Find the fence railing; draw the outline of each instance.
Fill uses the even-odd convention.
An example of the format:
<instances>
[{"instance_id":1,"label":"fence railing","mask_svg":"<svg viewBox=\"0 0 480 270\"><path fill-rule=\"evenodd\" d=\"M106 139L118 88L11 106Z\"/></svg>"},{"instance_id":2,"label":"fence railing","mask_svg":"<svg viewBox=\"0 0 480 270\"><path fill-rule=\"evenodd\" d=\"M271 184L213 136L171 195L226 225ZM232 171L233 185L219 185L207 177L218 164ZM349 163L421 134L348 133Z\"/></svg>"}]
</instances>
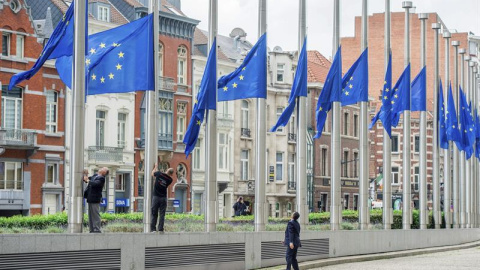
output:
<instances>
[{"instance_id":1,"label":"fence railing","mask_svg":"<svg viewBox=\"0 0 480 270\"><path fill-rule=\"evenodd\" d=\"M241 137L251 138L249 137L251 137L250 130L251 129L245 128L241 128Z\"/></svg>"},{"instance_id":2,"label":"fence railing","mask_svg":"<svg viewBox=\"0 0 480 270\"><path fill-rule=\"evenodd\" d=\"M161 90L174 91L174 87L176 84L173 78L169 77L167 77L159 76L159 89Z\"/></svg>"},{"instance_id":3,"label":"fence railing","mask_svg":"<svg viewBox=\"0 0 480 270\"><path fill-rule=\"evenodd\" d=\"M296 142L297 137L296 134L292 133L288 133L288 142Z\"/></svg>"},{"instance_id":4,"label":"fence railing","mask_svg":"<svg viewBox=\"0 0 480 270\"><path fill-rule=\"evenodd\" d=\"M97 162L119 162L123 161L123 148L119 147L99 146L89 146L88 149L88 159Z\"/></svg>"},{"instance_id":5,"label":"fence railing","mask_svg":"<svg viewBox=\"0 0 480 270\"><path fill-rule=\"evenodd\" d=\"M9 146L27 146L34 147L36 143L36 133L37 132L20 129L0 129L0 145Z\"/></svg>"}]
</instances>

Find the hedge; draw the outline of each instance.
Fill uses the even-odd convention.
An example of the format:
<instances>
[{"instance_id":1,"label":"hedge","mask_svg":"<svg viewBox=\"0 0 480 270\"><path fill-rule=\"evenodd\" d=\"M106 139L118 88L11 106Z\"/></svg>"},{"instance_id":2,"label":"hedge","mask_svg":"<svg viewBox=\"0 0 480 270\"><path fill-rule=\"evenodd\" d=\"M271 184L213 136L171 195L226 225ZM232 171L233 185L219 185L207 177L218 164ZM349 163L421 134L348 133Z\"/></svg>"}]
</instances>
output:
<instances>
[{"instance_id":1,"label":"hedge","mask_svg":"<svg viewBox=\"0 0 480 270\"><path fill-rule=\"evenodd\" d=\"M22 228L41 229L54 226L61 227L66 227L68 224L68 218L66 213L57 213L59 214L45 215L22 216L4 217L0 217L0 227L5 228L11 228L18 227ZM143 223L143 213L121 213L115 214L101 213L101 218L103 223ZM167 223L203 223L204 218L203 215L182 214L167 214L165 218ZM253 215L234 217L220 219L220 223L238 226L248 224L253 224L254 220ZM309 223L313 225L330 224L330 212L322 212L320 213L309 213ZM343 223L358 223L358 212L351 210L344 210L342 213ZM392 229L402 229L402 212L396 209L393 214L393 220ZM370 213L370 224L382 224L382 210L372 210ZM288 223L289 217L282 218L269 217L268 221L271 225ZM413 221L411 229L419 229L419 210L413 210ZM434 228L432 213L430 211L428 228ZM88 216L84 215L84 225L87 226L88 222ZM444 219L442 214L442 223L441 228L445 227Z\"/></svg>"}]
</instances>

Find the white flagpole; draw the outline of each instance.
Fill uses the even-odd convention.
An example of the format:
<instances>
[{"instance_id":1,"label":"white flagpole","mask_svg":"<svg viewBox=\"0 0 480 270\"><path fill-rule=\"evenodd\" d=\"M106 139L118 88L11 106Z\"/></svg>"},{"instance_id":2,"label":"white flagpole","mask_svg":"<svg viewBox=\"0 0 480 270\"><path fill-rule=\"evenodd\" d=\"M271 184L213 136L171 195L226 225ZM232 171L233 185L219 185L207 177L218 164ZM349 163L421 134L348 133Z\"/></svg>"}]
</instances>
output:
<instances>
[{"instance_id":1,"label":"white flagpole","mask_svg":"<svg viewBox=\"0 0 480 270\"><path fill-rule=\"evenodd\" d=\"M427 153L426 149L427 145L427 126L426 111L420 111L420 151L419 156L420 160L419 191L419 201L420 229L427 229L428 221L427 196ZM426 64L426 21L428 18L428 13L421 13L417 15L421 22L421 58L420 65L422 69Z\"/></svg>"},{"instance_id":2,"label":"white flagpole","mask_svg":"<svg viewBox=\"0 0 480 270\"><path fill-rule=\"evenodd\" d=\"M453 190L453 228L459 228L459 163L460 151L454 143L453 160L453 186L452 184ZM450 43L454 48L454 81L452 91L454 92L453 96L456 107L457 118L459 122L460 109L459 102L458 79L458 47L460 44L460 42L455 40Z\"/></svg>"},{"instance_id":3,"label":"white flagpole","mask_svg":"<svg viewBox=\"0 0 480 270\"><path fill-rule=\"evenodd\" d=\"M466 224L466 196L466 189L468 185L468 179L470 178L470 174L469 170L470 166L469 162L465 160L466 156L464 152L460 152L460 167L459 200L459 228L465 228ZM460 77L459 84L465 92L468 98L469 89L470 77L470 71L467 64L467 84L465 84L465 61L468 55L465 58L465 49L461 48L459 49L460 59Z\"/></svg>"},{"instance_id":4,"label":"white flagpole","mask_svg":"<svg viewBox=\"0 0 480 270\"><path fill-rule=\"evenodd\" d=\"M439 166L440 162L439 153L440 150L439 145L439 127L438 122L439 116L439 112L438 108L439 104L439 97L438 99L439 88L439 30L442 26L438 23L432 23L432 29L434 29L434 53L435 57L434 70L434 110L433 133L433 189L433 216L435 227L435 229L440 229L441 220L440 203L440 191L439 170Z\"/></svg>"},{"instance_id":5,"label":"white flagpole","mask_svg":"<svg viewBox=\"0 0 480 270\"><path fill-rule=\"evenodd\" d=\"M340 102L333 102L332 109L332 124L331 147L331 207L330 211L331 215L330 220L331 226L331 230L341 230L342 215L341 194L341 181L340 177L341 167L341 152L340 129ZM340 0L334 0L334 4L333 43L333 56L337 51L340 44Z\"/></svg>"},{"instance_id":6,"label":"white flagpole","mask_svg":"<svg viewBox=\"0 0 480 270\"><path fill-rule=\"evenodd\" d=\"M74 66L72 86L73 96L73 113L71 131L71 146L70 159L71 163L70 172L71 177L70 192L70 204L68 216L68 233L82 233L83 227L83 191L82 187L84 164L84 139L85 117L85 95L86 91L85 74L85 47L86 35L85 37L86 24L85 20L86 14L86 0L76 0L74 10L74 55L73 64Z\"/></svg>"},{"instance_id":7,"label":"white flagpole","mask_svg":"<svg viewBox=\"0 0 480 270\"><path fill-rule=\"evenodd\" d=\"M306 164L306 149L307 143L306 139L307 113L306 108L307 98L302 96L297 98L297 122L298 120L297 128L298 132L297 151L296 158L297 168L296 173L297 179L297 210L300 214L299 223L303 226L308 225L308 217L309 211L307 201L307 178L306 173L307 169ZM298 47L299 56L301 51L306 34L306 0L299 0L299 24Z\"/></svg>"},{"instance_id":8,"label":"white flagpole","mask_svg":"<svg viewBox=\"0 0 480 270\"><path fill-rule=\"evenodd\" d=\"M154 59L154 87L153 91L147 91L146 94L145 133L145 158L144 181L144 219L143 217L144 225L144 232L150 232L151 228L151 211L152 189L153 187L151 173L155 165L158 161L158 126L157 128L158 110L157 108L158 104L158 62L159 26L159 9L158 0L151 0L149 6L149 13L153 13L153 31L154 53L153 51Z\"/></svg>"},{"instance_id":9,"label":"white flagpole","mask_svg":"<svg viewBox=\"0 0 480 270\"><path fill-rule=\"evenodd\" d=\"M402 215L403 229L410 229L412 221L411 214L412 216L411 207L411 137L411 129L410 110L404 110L403 133L403 213ZM403 1L402 6L405 10L405 27L404 64L406 68L409 64L410 60L410 8L412 8L412 1Z\"/></svg>"},{"instance_id":10,"label":"white flagpole","mask_svg":"<svg viewBox=\"0 0 480 270\"><path fill-rule=\"evenodd\" d=\"M268 220L268 205L266 201L266 176L267 172L266 155L266 99L262 98L257 98L257 108L256 131L256 154L255 179L258 181L255 181L255 209L254 213L255 217L255 231L264 231ZM258 36L259 38L266 33L267 23L266 11L267 7L267 0L259 0L258 28L259 26Z\"/></svg>"},{"instance_id":11,"label":"white flagpole","mask_svg":"<svg viewBox=\"0 0 480 270\"><path fill-rule=\"evenodd\" d=\"M450 151L453 145L448 140L449 148L444 150L444 198L443 208L446 227L446 229L450 229L452 225L450 208L451 204L451 172L450 168L451 162L451 158ZM448 97L450 81L450 42L451 34L448 30L444 29L443 36L445 43L445 83L444 102L448 103ZM447 113L445 117L449 117ZM448 110L446 108L446 113Z\"/></svg>"}]
</instances>

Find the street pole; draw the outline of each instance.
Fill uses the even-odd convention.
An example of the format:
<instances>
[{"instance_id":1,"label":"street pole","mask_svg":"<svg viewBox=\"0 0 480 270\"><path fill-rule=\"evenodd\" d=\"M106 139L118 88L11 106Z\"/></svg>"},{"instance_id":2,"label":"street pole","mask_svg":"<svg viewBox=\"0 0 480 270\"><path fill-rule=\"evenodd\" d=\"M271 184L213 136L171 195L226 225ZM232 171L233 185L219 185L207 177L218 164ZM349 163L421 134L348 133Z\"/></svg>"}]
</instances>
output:
<instances>
[{"instance_id":1,"label":"street pole","mask_svg":"<svg viewBox=\"0 0 480 270\"><path fill-rule=\"evenodd\" d=\"M383 221L384 229L387 230L391 229L391 226L393 218L392 197L391 178L391 140L387 132L384 128L383 133L383 179L384 183L383 192ZM391 21L390 0L385 0L385 41L384 39L385 47L384 53L385 55L385 74L387 73L389 58L390 51L391 47L390 43L391 33Z\"/></svg>"},{"instance_id":2,"label":"street pole","mask_svg":"<svg viewBox=\"0 0 480 270\"><path fill-rule=\"evenodd\" d=\"M444 207L443 211L447 230L451 228L451 214L450 210L451 200L451 171L450 166L451 162L450 152L452 145L448 140L449 148L444 150L444 204L443 202ZM451 33L444 29L443 36L445 40L445 84L444 101L448 103L448 93L450 78L450 43Z\"/></svg>"},{"instance_id":3,"label":"street pole","mask_svg":"<svg viewBox=\"0 0 480 270\"><path fill-rule=\"evenodd\" d=\"M266 175L267 171L266 156L266 98L257 98L257 108L256 131L256 153L255 180L255 199L255 231L265 231L265 227L268 219L267 213L268 213L267 209L268 205L266 202ZM267 0L260 0L259 5L258 24L259 28L258 35L259 39L266 31L267 26L266 19L266 14Z\"/></svg>"},{"instance_id":4,"label":"street pole","mask_svg":"<svg viewBox=\"0 0 480 270\"><path fill-rule=\"evenodd\" d=\"M368 138L368 102L360 102L360 131L359 150L360 162L359 197L360 201L359 208L359 220L360 230L364 230L368 229L370 216L368 203L369 191L369 178L368 180L369 171ZM362 0L362 26L361 49L361 54L368 46L368 0Z\"/></svg>"},{"instance_id":5,"label":"street pole","mask_svg":"<svg viewBox=\"0 0 480 270\"><path fill-rule=\"evenodd\" d=\"M411 125L410 110L404 110L403 133L403 211L402 215L403 229L407 230L411 228L412 219L411 216L412 215L411 208ZM410 8L412 8L412 1L403 1L402 6L405 10L405 33L404 40L405 38L404 53L404 66L407 67L410 62ZM408 86L410 88L410 81Z\"/></svg>"},{"instance_id":6,"label":"street pole","mask_svg":"<svg viewBox=\"0 0 480 270\"><path fill-rule=\"evenodd\" d=\"M465 198L466 186L468 181L466 179L470 178L470 173L468 172L469 166L468 162L466 162L465 157L466 157L465 152L460 152L460 168L459 173L460 171L459 194L459 228L465 228L465 219L466 221L465 212L466 207L465 202ZM464 72L465 60L465 49L462 48L458 51L460 55L460 79L459 84L468 96L470 78L469 76L470 72L467 66L467 74L468 82L465 86L465 76Z\"/></svg>"},{"instance_id":7,"label":"street pole","mask_svg":"<svg viewBox=\"0 0 480 270\"><path fill-rule=\"evenodd\" d=\"M205 232L215 232L218 218L217 187L217 123L216 110L209 110L207 111L206 140L206 154L205 158L206 162L206 173L205 184L206 200L205 222ZM212 45L217 35L218 27L218 22L217 18L218 12L218 0L209 0L209 48ZM215 96L217 101L217 90Z\"/></svg>"},{"instance_id":8,"label":"street pole","mask_svg":"<svg viewBox=\"0 0 480 270\"><path fill-rule=\"evenodd\" d=\"M72 127L70 160L71 162L70 173L71 177L70 192L70 204L68 216L68 233L82 233L83 227L83 191L82 187L84 164L84 139L85 117L85 94L86 90L85 69L85 45L86 41L85 30L86 24L85 20L86 10L86 0L76 0L74 10L74 37L73 82L72 86L73 96L73 120Z\"/></svg>"},{"instance_id":9,"label":"street pole","mask_svg":"<svg viewBox=\"0 0 480 270\"><path fill-rule=\"evenodd\" d=\"M298 138L297 145L297 152L296 156L297 160L297 169L296 173L297 177L297 210L300 215L299 221L301 226L304 226L308 224L308 216L309 210L307 202L307 178L306 173L307 169L306 162L307 134L306 136L307 118L307 113L306 109L307 97L301 96L297 98L297 110L298 114L297 121ZM298 47L299 56L302 49L306 34L306 0L299 0L299 24Z\"/></svg>"},{"instance_id":10,"label":"street pole","mask_svg":"<svg viewBox=\"0 0 480 270\"><path fill-rule=\"evenodd\" d=\"M459 228L459 161L460 151L454 143L453 149L454 147L453 156L453 189L453 228ZM454 48L454 79L453 92L454 90L453 96L457 114L457 119L460 119L459 95L458 86L458 55L459 57L458 51L458 47L460 44L460 42L455 40L450 43Z\"/></svg>"},{"instance_id":11,"label":"street pole","mask_svg":"<svg viewBox=\"0 0 480 270\"><path fill-rule=\"evenodd\" d=\"M474 161L476 169L474 176L472 180L472 188L471 195L472 193L471 199L472 197L471 204L471 228L478 228L480 219L479 211L480 211L479 203L480 201L480 185L479 181L480 179L479 175L480 171L480 167L478 159L475 158ZM476 68L476 72L474 75L474 85L473 85L475 106L477 109L477 113L480 108L479 105L480 97L479 92L479 88L480 74L478 74L478 65Z\"/></svg>"},{"instance_id":12,"label":"street pole","mask_svg":"<svg viewBox=\"0 0 480 270\"><path fill-rule=\"evenodd\" d=\"M154 87L153 91L146 91L146 95L145 132L145 158L144 181L144 219L143 217L144 225L144 232L150 232L152 189L153 187L151 173L153 170L154 166L158 161L158 129L157 125L158 113L158 79L159 81L158 72L158 46L159 38L158 36L159 28L158 0L150 1L149 8L149 13L153 13L153 23L154 73Z\"/></svg>"},{"instance_id":13,"label":"street pole","mask_svg":"<svg viewBox=\"0 0 480 270\"><path fill-rule=\"evenodd\" d=\"M332 115L331 153L331 221L330 219L331 226L331 230L341 230L340 226L342 221L341 191L341 181L340 177L341 167L341 153L340 130L340 102L333 102ZM333 41L333 54L334 56L340 45L340 0L334 0L334 13L333 34L334 32Z\"/></svg>"},{"instance_id":14,"label":"street pole","mask_svg":"<svg viewBox=\"0 0 480 270\"><path fill-rule=\"evenodd\" d=\"M419 155L420 161L419 189L420 219L420 229L427 229L428 220L427 197L427 155L426 151L427 143L427 132L426 127L427 123L426 115L426 111L420 111L420 151ZM421 22L421 60L420 66L423 68L426 64L426 21L428 18L428 13L421 13L417 15Z\"/></svg>"},{"instance_id":15,"label":"street pole","mask_svg":"<svg viewBox=\"0 0 480 270\"><path fill-rule=\"evenodd\" d=\"M433 106L434 110L433 133L433 201L432 199L433 207L433 216L435 227L435 229L440 229L441 220L440 201L440 192L439 169L440 165L439 156L439 141L438 128L439 110L438 112L439 100L438 98L439 90L439 30L441 27L440 23L432 23L432 29L434 29L434 104Z\"/></svg>"}]
</instances>

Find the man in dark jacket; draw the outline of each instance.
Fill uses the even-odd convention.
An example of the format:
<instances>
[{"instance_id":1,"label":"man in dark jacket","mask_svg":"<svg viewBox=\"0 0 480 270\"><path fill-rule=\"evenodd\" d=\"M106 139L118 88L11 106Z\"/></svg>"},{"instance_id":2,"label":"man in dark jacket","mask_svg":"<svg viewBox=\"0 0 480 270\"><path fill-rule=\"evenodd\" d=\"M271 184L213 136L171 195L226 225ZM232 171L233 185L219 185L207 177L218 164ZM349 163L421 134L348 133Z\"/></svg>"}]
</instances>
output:
<instances>
[{"instance_id":1,"label":"man in dark jacket","mask_svg":"<svg viewBox=\"0 0 480 270\"><path fill-rule=\"evenodd\" d=\"M287 227L285 231L285 238L283 242L287 247L286 252L287 270L290 270L292 265L294 270L299 270L297 259L297 251L300 246L301 248L300 233L300 225L297 221L300 215L297 211L292 214L292 219L288 223Z\"/></svg>"},{"instance_id":2,"label":"man in dark jacket","mask_svg":"<svg viewBox=\"0 0 480 270\"><path fill-rule=\"evenodd\" d=\"M243 197L240 196L237 200L237 201L233 206L235 216L247 215L246 214L246 208L247 208L244 202L243 201Z\"/></svg>"},{"instance_id":3,"label":"man in dark jacket","mask_svg":"<svg viewBox=\"0 0 480 270\"><path fill-rule=\"evenodd\" d=\"M157 231L157 225L158 215L160 211L160 218L158 226L158 232L163 233L164 231L164 223L165 215L167 204L167 188L173 181L172 177L174 173L174 169L172 168L167 169L165 173L158 171L158 164L155 164L154 168L151 175L155 178L154 188L153 192L152 201L152 213L151 228L151 232Z\"/></svg>"},{"instance_id":4,"label":"man in dark jacket","mask_svg":"<svg viewBox=\"0 0 480 270\"><path fill-rule=\"evenodd\" d=\"M88 184L88 192L87 196L89 225L90 233L101 233L100 227L101 229L100 208L100 203L102 199L102 192L105 182L105 177L108 175L109 171L105 166L99 170L97 174L91 177L84 177L84 181Z\"/></svg>"}]
</instances>

